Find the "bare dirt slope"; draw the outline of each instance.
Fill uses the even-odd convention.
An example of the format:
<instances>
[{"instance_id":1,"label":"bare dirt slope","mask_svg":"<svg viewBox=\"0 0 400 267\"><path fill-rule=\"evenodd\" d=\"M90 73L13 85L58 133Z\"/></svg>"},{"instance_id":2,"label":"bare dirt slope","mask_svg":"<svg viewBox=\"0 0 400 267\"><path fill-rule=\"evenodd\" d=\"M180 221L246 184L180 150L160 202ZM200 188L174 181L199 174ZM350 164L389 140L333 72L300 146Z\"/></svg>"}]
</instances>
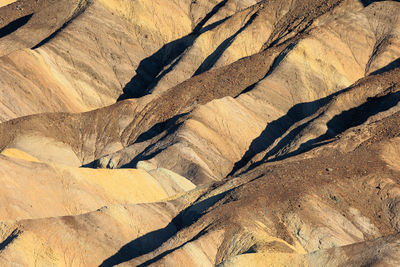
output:
<instances>
[{"instance_id":1,"label":"bare dirt slope","mask_svg":"<svg viewBox=\"0 0 400 267\"><path fill-rule=\"evenodd\" d=\"M297 0L149 1L101 0L85 1L20 0L0 2L0 265L47 266L243 266L400 266L400 163L400 1L318 0Z\"/></svg>"}]
</instances>

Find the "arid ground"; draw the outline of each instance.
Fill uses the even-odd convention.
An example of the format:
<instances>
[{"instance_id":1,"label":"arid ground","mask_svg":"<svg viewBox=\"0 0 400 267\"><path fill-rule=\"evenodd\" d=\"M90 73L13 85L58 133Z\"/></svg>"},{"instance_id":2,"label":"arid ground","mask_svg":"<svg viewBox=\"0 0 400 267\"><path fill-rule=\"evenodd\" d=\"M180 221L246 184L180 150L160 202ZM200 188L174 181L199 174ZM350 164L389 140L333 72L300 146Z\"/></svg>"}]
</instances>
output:
<instances>
[{"instance_id":1,"label":"arid ground","mask_svg":"<svg viewBox=\"0 0 400 267\"><path fill-rule=\"evenodd\" d=\"M317 266L400 266L400 1L322 0L0 0L0 266Z\"/></svg>"}]
</instances>

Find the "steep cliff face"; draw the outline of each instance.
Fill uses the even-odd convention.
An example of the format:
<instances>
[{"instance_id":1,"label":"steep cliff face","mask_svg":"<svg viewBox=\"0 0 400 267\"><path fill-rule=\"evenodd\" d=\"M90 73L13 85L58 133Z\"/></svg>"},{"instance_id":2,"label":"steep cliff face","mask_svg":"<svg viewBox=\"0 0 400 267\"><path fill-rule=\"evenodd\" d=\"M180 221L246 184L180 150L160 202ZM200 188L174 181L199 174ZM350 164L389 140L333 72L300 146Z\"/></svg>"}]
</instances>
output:
<instances>
[{"instance_id":1,"label":"steep cliff face","mask_svg":"<svg viewBox=\"0 0 400 267\"><path fill-rule=\"evenodd\" d=\"M400 146L400 5L399 1L317 0L220 1L190 0L157 1L98 0L88 1L19 0L0 3L0 265L112 266L120 264L130 266L337 266L400 266L399 244L400 214L399 198Z\"/></svg>"}]
</instances>

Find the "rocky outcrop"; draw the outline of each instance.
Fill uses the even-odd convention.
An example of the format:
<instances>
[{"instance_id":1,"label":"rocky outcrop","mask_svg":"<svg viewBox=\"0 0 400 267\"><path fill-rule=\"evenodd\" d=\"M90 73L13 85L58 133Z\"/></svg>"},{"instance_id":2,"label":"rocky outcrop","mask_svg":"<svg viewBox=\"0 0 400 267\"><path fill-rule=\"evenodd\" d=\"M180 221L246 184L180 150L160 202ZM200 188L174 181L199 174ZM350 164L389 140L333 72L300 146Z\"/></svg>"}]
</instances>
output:
<instances>
[{"instance_id":1,"label":"rocky outcrop","mask_svg":"<svg viewBox=\"0 0 400 267\"><path fill-rule=\"evenodd\" d=\"M263 1L248 0L198 1L175 0L137 1L113 0L80 1L21 0L0 2L0 265L111 266L120 264L126 266L337 266L399 265L400 208L399 204L400 54L400 3L396 1L321 0Z\"/></svg>"}]
</instances>

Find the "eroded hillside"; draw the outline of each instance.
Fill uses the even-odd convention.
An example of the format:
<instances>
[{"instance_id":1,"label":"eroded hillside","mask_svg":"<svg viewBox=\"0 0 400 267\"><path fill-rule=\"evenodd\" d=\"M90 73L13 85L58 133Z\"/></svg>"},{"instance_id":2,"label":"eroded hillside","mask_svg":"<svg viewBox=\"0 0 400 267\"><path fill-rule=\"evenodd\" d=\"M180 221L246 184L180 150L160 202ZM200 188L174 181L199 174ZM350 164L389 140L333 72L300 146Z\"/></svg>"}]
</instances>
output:
<instances>
[{"instance_id":1,"label":"eroded hillside","mask_svg":"<svg viewBox=\"0 0 400 267\"><path fill-rule=\"evenodd\" d=\"M320 0L210 0L136 0L18 0L0 2L0 265L45 266L241 266L400 266L400 1Z\"/></svg>"}]
</instances>

